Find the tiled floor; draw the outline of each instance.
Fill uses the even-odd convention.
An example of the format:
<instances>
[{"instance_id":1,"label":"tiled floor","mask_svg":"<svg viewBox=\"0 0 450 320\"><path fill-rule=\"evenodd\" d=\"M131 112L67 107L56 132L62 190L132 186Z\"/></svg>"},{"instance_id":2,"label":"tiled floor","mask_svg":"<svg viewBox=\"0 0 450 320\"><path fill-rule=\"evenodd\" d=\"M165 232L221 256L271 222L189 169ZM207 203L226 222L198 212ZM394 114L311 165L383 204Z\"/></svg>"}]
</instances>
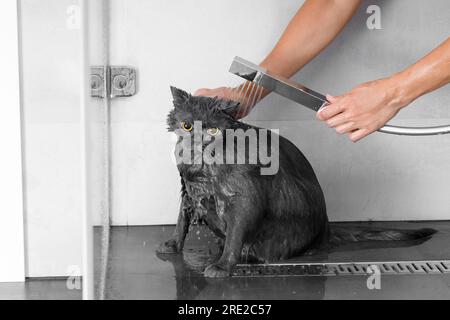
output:
<instances>
[{"instance_id":1,"label":"tiled floor","mask_svg":"<svg viewBox=\"0 0 450 320\"><path fill-rule=\"evenodd\" d=\"M106 297L110 299L342 299L450 299L450 274L426 275L381 275L381 289L368 290L367 285L367 276L333 276L329 277L317 276L235 278L219 279L205 279L200 272L217 252L217 247L211 234L204 228L195 228L191 231L183 254L162 256L156 254L155 250L159 243L169 238L173 230L173 226L144 226L140 227L113 227L111 236L110 255ZM427 227L439 230L431 239L423 243L404 243L400 247L387 243L371 245L355 245L338 248L330 252L321 252L315 255L293 259L294 262L314 261L319 262L360 262L422 260L450 260L450 222L392 222L388 223L372 223L372 226L413 229ZM0 284L0 299L78 299L82 296L80 290L66 290L65 280L29 281L24 284ZM99 241L95 241L97 253Z\"/></svg>"}]
</instances>

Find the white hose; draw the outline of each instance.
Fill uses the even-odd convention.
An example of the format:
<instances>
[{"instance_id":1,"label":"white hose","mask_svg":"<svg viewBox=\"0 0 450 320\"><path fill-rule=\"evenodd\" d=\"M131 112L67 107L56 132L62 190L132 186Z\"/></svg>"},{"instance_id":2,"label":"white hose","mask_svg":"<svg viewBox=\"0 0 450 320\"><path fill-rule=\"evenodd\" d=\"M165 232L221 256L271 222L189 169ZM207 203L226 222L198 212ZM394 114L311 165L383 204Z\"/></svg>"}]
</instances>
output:
<instances>
[{"instance_id":1,"label":"white hose","mask_svg":"<svg viewBox=\"0 0 450 320\"><path fill-rule=\"evenodd\" d=\"M416 136L426 136L435 135L450 134L450 125L446 125L430 127L413 127L395 126L387 125L377 130L383 133L399 135Z\"/></svg>"}]
</instances>

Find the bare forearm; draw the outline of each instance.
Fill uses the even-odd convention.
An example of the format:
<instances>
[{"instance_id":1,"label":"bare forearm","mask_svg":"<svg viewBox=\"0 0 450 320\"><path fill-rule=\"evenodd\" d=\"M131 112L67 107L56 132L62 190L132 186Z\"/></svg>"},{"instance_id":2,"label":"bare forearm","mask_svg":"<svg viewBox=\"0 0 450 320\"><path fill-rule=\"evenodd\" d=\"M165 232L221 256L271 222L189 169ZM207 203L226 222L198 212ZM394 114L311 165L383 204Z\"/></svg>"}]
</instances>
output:
<instances>
[{"instance_id":1,"label":"bare forearm","mask_svg":"<svg viewBox=\"0 0 450 320\"><path fill-rule=\"evenodd\" d=\"M438 88L450 83L450 37L439 46L418 62L404 70L392 76L362 84L347 93L337 97L328 96L329 105L317 113L317 117L341 134L348 134L352 141L357 141L361 139L382 127L403 108L419 97Z\"/></svg>"},{"instance_id":2,"label":"bare forearm","mask_svg":"<svg viewBox=\"0 0 450 320\"><path fill-rule=\"evenodd\" d=\"M405 106L424 94L431 92L449 83L450 83L450 37L426 56L413 65L403 71L396 74L391 77L391 80L395 87L397 100L400 105Z\"/></svg>"},{"instance_id":3,"label":"bare forearm","mask_svg":"<svg viewBox=\"0 0 450 320\"><path fill-rule=\"evenodd\" d=\"M298 71L322 51L337 35L345 26L351 18L358 7L361 0L306 0L302 6L292 19L278 42L271 52L260 65L274 73L286 77L290 77ZM235 88L222 87L214 89L199 89L194 94L240 101L241 106L236 118L241 118L246 116L256 103L257 103L270 92L248 81ZM254 98L254 92L258 92L258 99ZM236 97L236 92L239 93Z\"/></svg>"},{"instance_id":4,"label":"bare forearm","mask_svg":"<svg viewBox=\"0 0 450 320\"><path fill-rule=\"evenodd\" d=\"M272 51L260 65L272 72L286 77L290 77L298 71L322 51L337 35L344 27L351 18L360 4L360 0L306 0L304 4L295 15L287 27L277 44Z\"/></svg>"}]
</instances>

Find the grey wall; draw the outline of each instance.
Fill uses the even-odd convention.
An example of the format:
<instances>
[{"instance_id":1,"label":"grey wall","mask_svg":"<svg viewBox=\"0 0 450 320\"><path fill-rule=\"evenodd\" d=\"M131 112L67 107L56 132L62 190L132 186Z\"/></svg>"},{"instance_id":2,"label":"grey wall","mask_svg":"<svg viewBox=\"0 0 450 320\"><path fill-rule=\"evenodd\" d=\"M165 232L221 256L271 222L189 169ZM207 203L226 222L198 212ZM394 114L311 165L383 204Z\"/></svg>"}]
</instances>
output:
<instances>
[{"instance_id":1,"label":"grey wall","mask_svg":"<svg viewBox=\"0 0 450 320\"><path fill-rule=\"evenodd\" d=\"M174 142L166 131L165 119L171 104L169 84L193 91L200 87L211 87L236 84L239 80L227 72L232 59L236 55L258 62L270 51L285 27L302 2L288 0L216 1L112 0L111 5L111 64L133 64L139 71L139 93L134 97L112 101L112 218L114 224L158 224L175 223L179 196L179 184L177 171L170 158ZM433 137L401 137L375 134L356 145L316 121L313 112L275 95L269 97L249 116L248 121L268 128L278 128L302 150L310 160L324 189L330 218L335 221L358 220L384 220L447 219L450 205L448 194L450 177L449 163L450 155L449 136ZM316 90L339 95L362 82L385 76L404 68L421 57L449 36L450 16L450 4L444 0L395 0L391 1L364 1L356 16L334 43L294 78ZM450 122L450 96L446 87L417 101L397 117L394 122L413 125ZM366 8L374 3L381 7L382 30L369 30L366 26Z\"/></svg>"},{"instance_id":2,"label":"grey wall","mask_svg":"<svg viewBox=\"0 0 450 320\"><path fill-rule=\"evenodd\" d=\"M349 142L347 138L339 136L322 124L315 121L311 112L281 97L269 96L249 117L251 122L270 127L281 129L281 133L296 143L312 162L325 192L330 219L338 221L347 220L383 220L448 219L450 215L450 136L422 137L400 137L377 133L356 144ZM294 77L295 80L321 92L338 95L363 82L387 76L404 68L418 60L450 35L450 3L445 0L422 1L418 0L394 0L390 1L364 1L357 15L331 46ZM419 99L398 115L392 123L406 125L450 124L450 87L445 87ZM375 3L381 7L382 30L369 30L366 26L366 7Z\"/></svg>"}]
</instances>

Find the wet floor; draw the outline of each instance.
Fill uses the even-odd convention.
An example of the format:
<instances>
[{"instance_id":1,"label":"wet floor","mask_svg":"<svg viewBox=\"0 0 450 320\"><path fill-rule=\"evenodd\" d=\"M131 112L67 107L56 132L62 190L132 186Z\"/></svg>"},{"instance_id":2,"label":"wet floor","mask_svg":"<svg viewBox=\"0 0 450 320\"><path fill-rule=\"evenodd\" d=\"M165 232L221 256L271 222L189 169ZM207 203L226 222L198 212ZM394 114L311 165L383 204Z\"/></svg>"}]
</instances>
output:
<instances>
[{"instance_id":1,"label":"wet floor","mask_svg":"<svg viewBox=\"0 0 450 320\"><path fill-rule=\"evenodd\" d=\"M256 277L235 277L223 279L214 279L204 278L201 271L218 256L218 248L211 233L205 227L194 227L189 234L183 254L167 255L156 254L155 250L160 243L170 238L174 226L137 226L135 227L113 227L111 235L110 255L106 295L107 299L450 299L450 274L410 275L381 275L380 289L367 289L368 275L326 276ZM388 223L358 223L338 224L343 227L364 226L411 229L424 228L433 228L439 231L432 238L424 242L395 244L391 243L372 245L363 244L343 246L326 252L318 252L311 255L295 258L287 262L368 262L424 260L450 260L450 222L390 222Z\"/></svg>"},{"instance_id":2,"label":"wet floor","mask_svg":"<svg viewBox=\"0 0 450 320\"><path fill-rule=\"evenodd\" d=\"M82 296L81 290L73 289L68 289L66 279L46 279L41 278L37 279L29 279L23 283L0 283L0 300L80 300Z\"/></svg>"}]
</instances>

